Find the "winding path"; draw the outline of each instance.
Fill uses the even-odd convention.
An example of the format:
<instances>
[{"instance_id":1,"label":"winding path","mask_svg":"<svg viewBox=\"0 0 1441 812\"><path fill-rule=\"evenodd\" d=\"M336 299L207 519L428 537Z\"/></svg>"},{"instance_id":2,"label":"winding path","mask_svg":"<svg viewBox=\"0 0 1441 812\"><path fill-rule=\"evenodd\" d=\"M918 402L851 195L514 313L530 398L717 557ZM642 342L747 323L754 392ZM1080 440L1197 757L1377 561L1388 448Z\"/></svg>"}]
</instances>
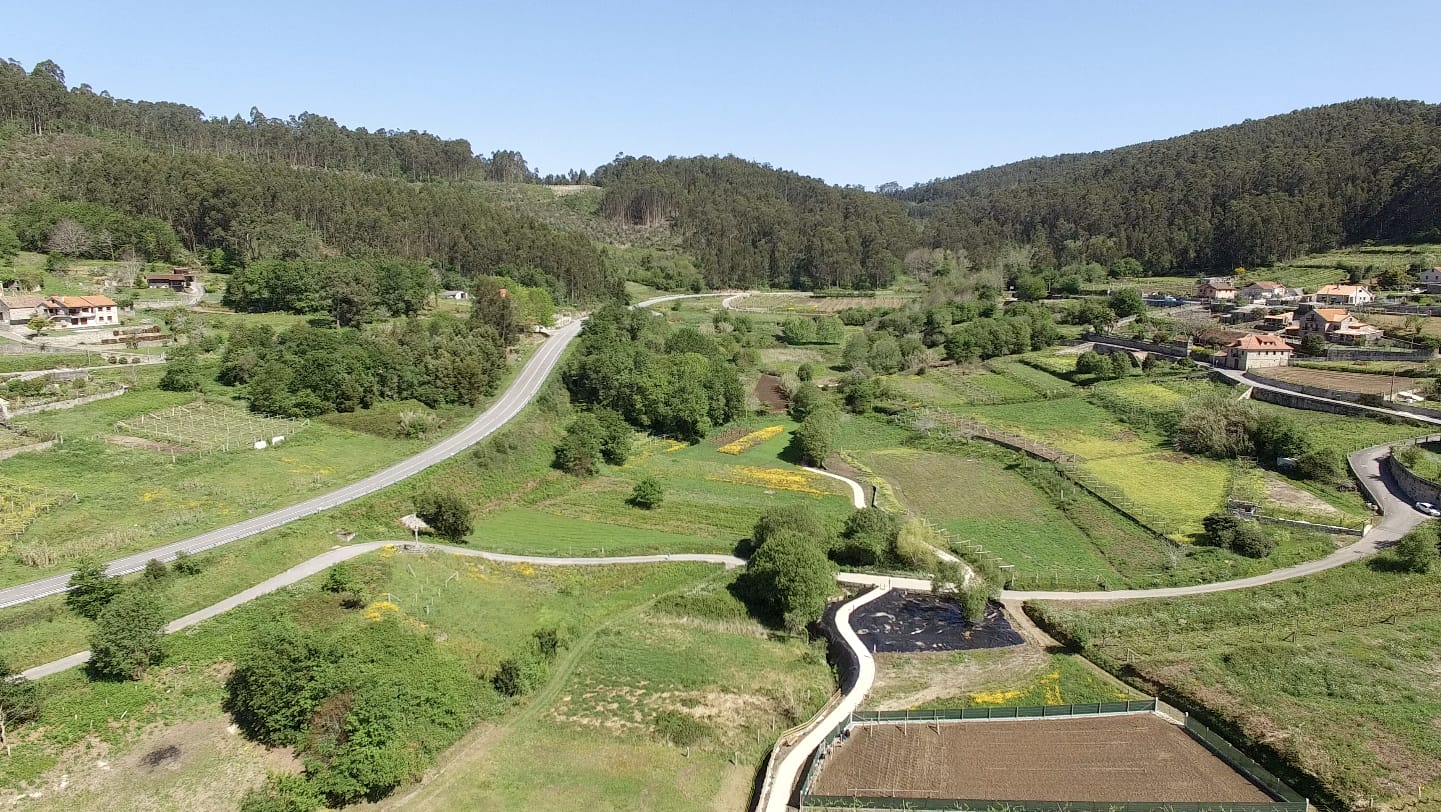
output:
<instances>
[{"instance_id":1,"label":"winding path","mask_svg":"<svg viewBox=\"0 0 1441 812\"><path fill-rule=\"evenodd\" d=\"M139 572L151 558L168 562L180 551L194 554L258 534L358 499L402 481L458 454L491 434L517 415L537 393L561 358L568 345L580 332L584 320L578 319L555 332L525 365L511 386L487 409L464 428L417 454L358 481L299 503L196 536L110 561L107 566L108 574L117 575ZM72 573L67 572L27 583L0 589L0 609L66 591ZM644 308L676 299L721 295L714 293L669 295L651 298L633 306Z\"/></svg>"}]
</instances>

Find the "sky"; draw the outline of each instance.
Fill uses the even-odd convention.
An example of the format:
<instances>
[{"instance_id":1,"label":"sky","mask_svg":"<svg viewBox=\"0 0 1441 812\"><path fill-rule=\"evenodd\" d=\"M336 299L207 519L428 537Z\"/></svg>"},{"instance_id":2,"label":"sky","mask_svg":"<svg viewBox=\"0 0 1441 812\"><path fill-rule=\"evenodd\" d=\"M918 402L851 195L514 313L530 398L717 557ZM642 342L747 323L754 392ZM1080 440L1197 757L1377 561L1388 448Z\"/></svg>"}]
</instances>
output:
<instances>
[{"instance_id":1,"label":"sky","mask_svg":"<svg viewBox=\"0 0 1441 812\"><path fill-rule=\"evenodd\" d=\"M131 1L11 4L0 19L0 58L59 63L72 86L83 82L121 98L184 102L213 115L319 113L352 127L424 130L446 138L466 138L477 152L517 148L541 173L594 168L621 153L652 156L733 154L843 184L909 184L1040 155L1099 150L1365 96L1441 101L1435 49L1407 33L1441 29L1441 4L1434 0L1131 2L746 2L423 2L252 2L217 4Z\"/></svg>"}]
</instances>

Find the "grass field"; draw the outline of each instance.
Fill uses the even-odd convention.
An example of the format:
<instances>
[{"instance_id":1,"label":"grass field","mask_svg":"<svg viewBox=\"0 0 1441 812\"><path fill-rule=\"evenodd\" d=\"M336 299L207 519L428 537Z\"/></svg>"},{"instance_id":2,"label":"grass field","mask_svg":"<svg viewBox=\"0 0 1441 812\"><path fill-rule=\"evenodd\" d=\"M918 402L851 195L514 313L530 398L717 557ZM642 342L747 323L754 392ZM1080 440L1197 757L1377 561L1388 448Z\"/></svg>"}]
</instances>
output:
<instances>
[{"instance_id":1,"label":"grass field","mask_svg":"<svg viewBox=\"0 0 1441 812\"><path fill-rule=\"evenodd\" d=\"M911 654L876 654L877 674L875 685L862 704L864 710L957 709L975 707L1006 707L1111 701L1140 698L1140 693L1125 687L1073 655L1045 652L1030 643L1006 648Z\"/></svg>"},{"instance_id":2,"label":"grass field","mask_svg":"<svg viewBox=\"0 0 1441 812\"><path fill-rule=\"evenodd\" d=\"M1232 737L1269 756L1270 765L1326 808L1347 808L1370 799L1399 801L1416 795L1417 787L1441 781L1441 742L1434 729L1441 710L1435 689L1436 650L1441 644L1441 575L1408 575L1387 571L1384 560L1370 564L1356 564L1278 585L1191 598L1083 608L1044 603L1038 610L1080 645L1085 655L1148 692L1156 691L1228 729Z\"/></svg>"},{"instance_id":3,"label":"grass field","mask_svg":"<svg viewBox=\"0 0 1441 812\"><path fill-rule=\"evenodd\" d=\"M743 607L725 592L727 578L713 579L601 629L576 660L489 746L458 750L448 770L423 788L403 809L540 809L649 810L655 812L744 809L755 772L779 731L807 717L824 702L833 687L823 655L798 640L774 639L745 616Z\"/></svg>"},{"instance_id":4,"label":"grass field","mask_svg":"<svg viewBox=\"0 0 1441 812\"><path fill-rule=\"evenodd\" d=\"M283 615L311 628L363 623L361 612L341 610L334 596L317 591L317 577L170 638L167 662L136 683L88 682L78 670L43 680L46 702L43 719L29 729L13 758L0 763L0 785L40 793L40 800L26 808L47 809L94 808L103 797L106 808L119 810L233 808L243 790L258 783L277 760L261 748L243 742L226 746L226 759L215 758L215 742L197 732L223 733L225 719L219 708L225 665L256 631ZM554 624L571 640L579 640L591 629L664 593L717 576L717 569L700 565L672 565L555 570L476 563L446 555L412 556L381 553L352 563L374 587L372 593L389 595L405 623L437 638L439 647L462 657L478 675L485 675L510 651L541 625ZM176 743L181 752L160 771L136 766L137 747L157 746L164 741Z\"/></svg>"}]
</instances>

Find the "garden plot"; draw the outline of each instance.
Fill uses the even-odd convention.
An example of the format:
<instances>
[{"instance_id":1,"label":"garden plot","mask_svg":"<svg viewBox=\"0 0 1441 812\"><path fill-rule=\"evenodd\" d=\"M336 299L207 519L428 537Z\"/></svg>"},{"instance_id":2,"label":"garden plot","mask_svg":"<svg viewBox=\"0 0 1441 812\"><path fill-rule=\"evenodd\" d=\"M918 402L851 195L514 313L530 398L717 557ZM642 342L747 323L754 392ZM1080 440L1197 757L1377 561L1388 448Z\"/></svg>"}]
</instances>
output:
<instances>
[{"instance_id":1,"label":"garden plot","mask_svg":"<svg viewBox=\"0 0 1441 812\"><path fill-rule=\"evenodd\" d=\"M233 407L202 401L141 415L115 424L116 432L162 442L173 443L208 452L267 447L292 436L309 425L309 420L294 420L266 417L245 412Z\"/></svg>"},{"instance_id":2,"label":"garden plot","mask_svg":"<svg viewBox=\"0 0 1441 812\"><path fill-rule=\"evenodd\" d=\"M0 478L0 539L19 536L38 515L55 506L73 501L76 494L31 486L17 481Z\"/></svg>"}]
</instances>

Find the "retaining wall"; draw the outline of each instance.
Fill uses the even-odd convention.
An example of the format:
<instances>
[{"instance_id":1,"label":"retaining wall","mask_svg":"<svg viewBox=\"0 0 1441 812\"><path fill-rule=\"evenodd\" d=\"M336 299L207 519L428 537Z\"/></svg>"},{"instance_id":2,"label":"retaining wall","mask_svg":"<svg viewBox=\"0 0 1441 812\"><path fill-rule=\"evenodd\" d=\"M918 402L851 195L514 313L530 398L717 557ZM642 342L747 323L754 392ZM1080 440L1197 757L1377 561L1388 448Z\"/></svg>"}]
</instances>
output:
<instances>
[{"instance_id":1,"label":"retaining wall","mask_svg":"<svg viewBox=\"0 0 1441 812\"><path fill-rule=\"evenodd\" d=\"M68 409L94 402L120 396L127 392L129 387L123 386L118 389L87 396L26 407L11 410L11 415L16 416Z\"/></svg>"},{"instance_id":2,"label":"retaining wall","mask_svg":"<svg viewBox=\"0 0 1441 812\"><path fill-rule=\"evenodd\" d=\"M20 454L47 450L57 444L60 440L51 440L14 448L6 449L0 452L0 461Z\"/></svg>"},{"instance_id":3,"label":"retaining wall","mask_svg":"<svg viewBox=\"0 0 1441 812\"><path fill-rule=\"evenodd\" d=\"M1358 404L1343 402L1317 400L1312 397L1297 393L1254 387L1251 393L1252 399L1296 409L1311 410L1340 415L1371 417L1386 416L1420 425L1430 425L1421 420L1400 415L1395 415Z\"/></svg>"},{"instance_id":4,"label":"retaining wall","mask_svg":"<svg viewBox=\"0 0 1441 812\"><path fill-rule=\"evenodd\" d=\"M1436 352L1429 350L1391 351L1358 348L1328 347L1326 351L1326 360L1375 361L1423 361L1434 360L1437 356Z\"/></svg>"},{"instance_id":5,"label":"retaining wall","mask_svg":"<svg viewBox=\"0 0 1441 812\"><path fill-rule=\"evenodd\" d=\"M1432 481L1419 476L1388 454L1383 463L1389 473L1400 488L1412 502L1428 502L1434 504L1441 504L1441 484Z\"/></svg>"},{"instance_id":6,"label":"retaining wall","mask_svg":"<svg viewBox=\"0 0 1441 812\"><path fill-rule=\"evenodd\" d=\"M1082 334L1085 341L1113 345L1141 351L1152 352L1179 358L1188 357L1191 348L1189 344L1167 343L1160 343L1150 342L1116 336L1091 333Z\"/></svg>"}]
</instances>

